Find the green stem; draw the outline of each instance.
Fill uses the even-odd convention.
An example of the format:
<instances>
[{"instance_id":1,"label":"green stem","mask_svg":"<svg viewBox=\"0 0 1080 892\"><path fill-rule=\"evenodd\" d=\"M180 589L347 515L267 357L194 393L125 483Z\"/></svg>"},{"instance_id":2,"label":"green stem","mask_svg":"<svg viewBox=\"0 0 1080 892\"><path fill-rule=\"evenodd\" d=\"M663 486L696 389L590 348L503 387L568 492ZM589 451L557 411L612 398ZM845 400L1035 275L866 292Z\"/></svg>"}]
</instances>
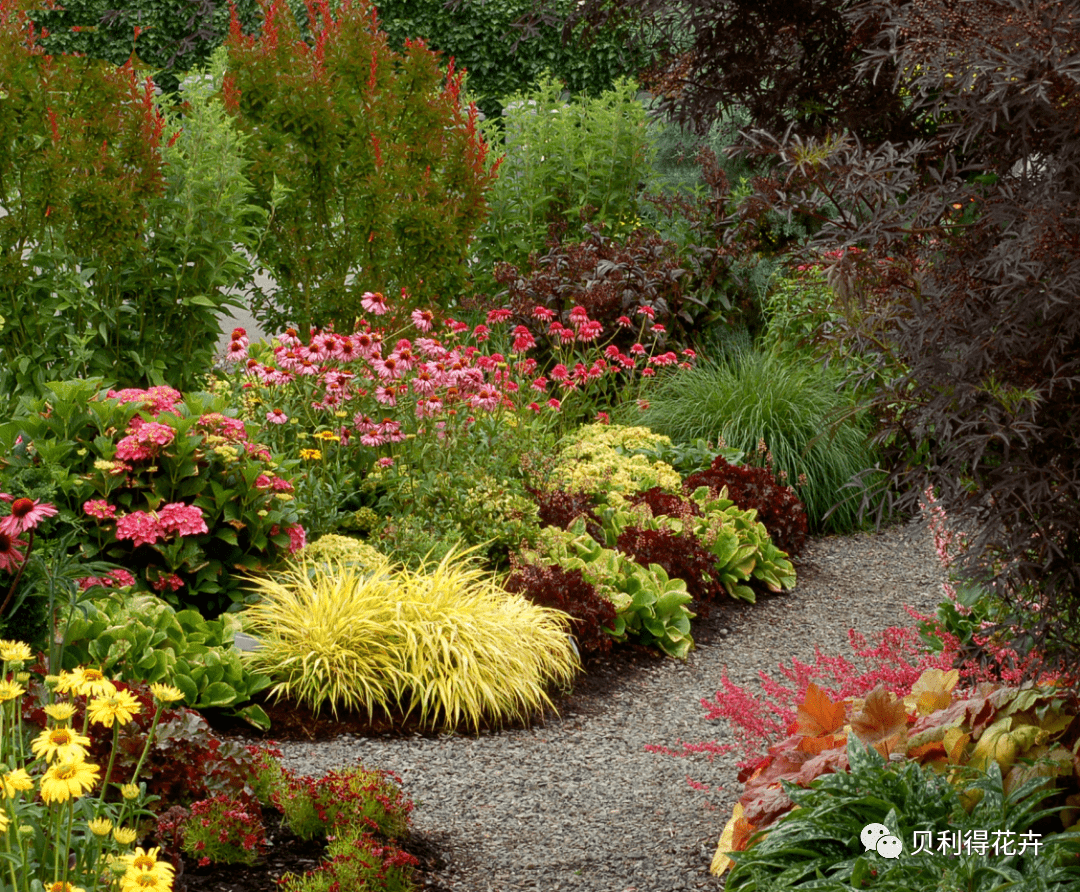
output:
<instances>
[{"instance_id":1,"label":"green stem","mask_svg":"<svg viewBox=\"0 0 1080 892\"><path fill-rule=\"evenodd\" d=\"M12 854L11 837L12 833L18 834L18 825L14 815L14 810L12 807L12 801L9 797L6 801L8 808L10 823L4 834L6 855L8 855L9 868L11 875L12 887L13 891L18 889L18 882L15 870L15 864L18 859ZM25 859L23 863L25 866Z\"/></svg>"},{"instance_id":2,"label":"green stem","mask_svg":"<svg viewBox=\"0 0 1080 892\"><path fill-rule=\"evenodd\" d=\"M68 799L68 817L67 836L64 849L64 863L63 884L60 889L66 889L70 868L70 860L72 829L73 822L74 802L74 798Z\"/></svg>"},{"instance_id":3,"label":"green stem","mask_svg":"<svg viewBox=\"0 0 1080 892\"><path fill-rule=\"evenodd\" d=\"M109 760L102 784L101 791L98 802L98 807L95 811L95 818L100 816L107 791L107 787L110 780L116 754L118 747L119 723L114 720L112 745Z\"/></svg>"}]
</instances>

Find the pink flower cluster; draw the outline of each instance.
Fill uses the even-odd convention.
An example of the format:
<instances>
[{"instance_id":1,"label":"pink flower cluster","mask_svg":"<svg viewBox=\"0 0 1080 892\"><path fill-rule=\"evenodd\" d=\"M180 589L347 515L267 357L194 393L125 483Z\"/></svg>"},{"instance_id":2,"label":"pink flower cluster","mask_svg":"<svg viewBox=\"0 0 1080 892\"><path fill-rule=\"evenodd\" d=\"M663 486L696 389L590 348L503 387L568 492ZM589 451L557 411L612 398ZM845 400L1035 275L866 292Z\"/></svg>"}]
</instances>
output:
<instances>
[{"instance_id":1,"label":"pink flower cluster","mask_svg":"<svg viewBox=\"0 0 1080 892\"><path fill-rule=\"evenodd\" d=\"M306 533L303 527L298 524L292 524L284 529L290 540L289 549L289 553L292 554L296 553L306 545ZM271 537L278 535L281 531L280 527L276 524L271 527L270 533Z\"/></svg>"},{"instance_id":2,"label":"pink flower cluster","mask_svg":"<svg viewBox=\"0 0 1080 892\"><path fill-rule=\"evenodd\" d=\"M207 533L208 529L201 510L196 507L178 503L168 503L155 512L136 511L116 518L117 528L115 537L119 540L131 540L136 547L142 544L153 544L174 534L182 536L195 535Z\"/></svg>"},{"instance_id":3,"label":"pink flower cluster","mask_svg":"<svg viewBox=\"0 0 1080 892\"><path fill-rule=\"evenodd\" d=\"M155 386L145 390L134 388L125 389L118 391L109 390L106 396L121 403L137 402L142 404L142 408L154 417L166 412L172 412L177 404L182 403L183 399L181 392L167 386Z\"/></svg>"},{"instance_id":4,"label":"pink flower cluster","mask_svg":"<svg viewBox=\"0 0 1080 892\"><path fill-rule=\"evenodd\" d=\"M145 422L136 417L129 428L130 433L118 442L115 457L122 461L143 461L160 455L160 449L172 443L176 434L175 430L168 425L155 422Z\"/></svg>"},{"instance_id":5,"label":"pink flower cluster","mask_svg":"<svg viewBox=\"0 0 1080 892\"><path fill-rule=\"evenodd\" d=\"M94 586L100 586L106 588L122 588L134 585L136 579L128 570L118 569L110 572L103 577L89 576L77 580L80 590L85 591Z\"/></svg>"}]
</instances>

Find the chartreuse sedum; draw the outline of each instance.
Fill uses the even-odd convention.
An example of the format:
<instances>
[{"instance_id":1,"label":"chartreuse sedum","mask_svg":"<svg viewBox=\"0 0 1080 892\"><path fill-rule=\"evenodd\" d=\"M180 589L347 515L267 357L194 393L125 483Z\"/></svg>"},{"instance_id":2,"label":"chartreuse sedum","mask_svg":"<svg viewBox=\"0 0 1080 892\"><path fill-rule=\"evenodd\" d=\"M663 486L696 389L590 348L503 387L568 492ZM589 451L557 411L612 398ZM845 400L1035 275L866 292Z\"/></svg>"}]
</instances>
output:
<instances>
[{"instance_id":1,"label":"chartreuse sedum","mask_svg":"<svg viewBox=\"0 0 1080 892\"><path fill-rule=\"evenodd\" d=\"M469 560L468 553L454 550L438 563L411 570L394 566L386 559L361 565L343 560L294 563L283 573L255 581L254 590L261 599L246 611L246 623L261 645L247 657L254 671L265 672L276 681L270 693L306 704L317 712L328 705L336 717L338 708L375 710L401 708L407 714L417 712L424 726L478 726L483 721L526 720L551 702L547 692L551 684L566 685L580 666L569 639L569 618L559 610L543 608L505 590Z\"/></svg>"}]
</instances>

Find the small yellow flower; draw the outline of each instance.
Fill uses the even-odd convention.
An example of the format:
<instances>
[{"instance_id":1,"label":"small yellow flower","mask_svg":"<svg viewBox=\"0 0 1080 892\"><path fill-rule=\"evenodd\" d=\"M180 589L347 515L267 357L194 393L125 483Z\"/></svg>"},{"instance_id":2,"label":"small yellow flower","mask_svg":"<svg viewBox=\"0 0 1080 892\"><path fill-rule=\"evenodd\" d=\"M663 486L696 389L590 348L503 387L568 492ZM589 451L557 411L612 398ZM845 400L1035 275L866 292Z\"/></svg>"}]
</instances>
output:
<instances>
[{"instance_id":1,"label":"small yellow flower","mask_svg":"<svg viewBox=\"0 0 1080 892\"><path fill-rule=\"evenodd\" d=\"M135 697L127 691L117 691L111 695L94 698L89 704L88 713L91 721L102 725L107 728L111 728L114 723L122 727L132 721L133 717L141 711L141 707Z\"/></svg>"},{"instance_id":2,"label":"small yellow flower","mask_svg":"<svg viewBox=\"0 0 1080 892\"><path fill-rule=\"evenodd\" d=\"M17 683L6 679L0 682L0 702L4 702L16 699L24 694L26 689Z\"/></svg>"},{"instance_id":3,"label":"small yellow flower","mask_svg":"<svg viewBox=\"0 0 1080 892\"><path fill-rule=\"evenodd\" d=\"M0 660L11 662L27 662L31 660L33 656L30 647L25 642L10 640L0 640Z\"/></svg>"},{"instance_id":4,"label":"small yellow flower","mask_svg":"<svg viewBox=\"0 0 1080 892\"><path fill-rule=\"evenodd\" d=\"M121 786L121 793L124 799L130 801L137 799L139 796L141 791L138 785L133 783L129 783Z\"/></svg>"},{"instance_id":5,"label":"small yellow flower","mask_svg":"<svg viewBox=\"0 0 1080 892\"><path fill-rule=\"evenodd\" d=\"M328 430L320 431L314 434L314 437L322 440L340 442L340 436Z\"/></svg>"},{"instance_id":6,"label":"small yellow flower","mask_svg":"<svg viewBox=\"0 0 1080 892\"><path fill-rule=\"evenodd\" d=\"M179 701L184 699L184 695L178 688L160 683L150 684L150 689L153 695L158 701L166 704Z\"/></svg>"},{"instance_id":7,"label":"small yellow flower","mask_svg":"<svg viewBox=\"0 0 1080 892\"><path fill-rule=\"evenodd\" d=\"M115 693L116 689L112 682L98 669L79 667L75 672L78 677L73 693L89 697L94 696L106 696Z\"/></svg>"},{"instance_id":8,"label":"small yellow flower","mask_svg":"<svg viewBox=\"0 0 1080 892\"><path fill-rule=\"evenodd\" d=\"M99 768L95 765L85 762L81 755L51 766L42 777L40 795L47 806L53 802L64 802L71 798L81 796L92 788L98 780Z\"/></svg>"},{"instance_id":9,"label":"small yellow flower","mask_svg":"<svg viewBox=\"0 0 1080 892\"><path fill-rule=\"evenodd\" d=\"M9 819L5 811L0 807L0 832L5 832L9 825Z\"/></svg>"},{"instance_id":10,"label":"small yellow flower","mask_svg":"<svg viewBox=\"0 0 1080 892\"><path fill-rule=\"evenodd\" d=\"M301 449L299 452L300 458L306 460L318 460L322 458L322 451L318 449Z\"/></svg>"},{"instance_id":11,"label":"small yellow flower","mask_svg":"<svg viewBox=\"0 0 1080 892\"><path fill-rule=\"evenodd\" d=\"M103 837L107 836L111 833L113 825L111 820L107 817L101 816L88 822L87 827L96 837Z\"/></svg>"},{"instance_id":12,"label":"small yellow flower","mask_svg":"<svg viewBox=\"0 0 1080 892\"><path fill-rule=\"evenodd\" d=\"M127 846L131 845L137 840L139 835L137 830L133 828L116 827L113 831L113 836L117 843L123 846Z\"/></svg>"},{"instance_id":13,"label":"small yellow flower","mask_svg":"<svg viewBox=\"0 0 1080 892\"><path fill-rule=\"evenodd\" d=\"M8 799L16 798L17 793L32 790L34 785L33 779L25 769L21 768L17 768L4 774L0 779L0 785L2 785L4 797Z\"/></svg>"},{"instance_id":14,"label":"small yellow flower","mask_svg":"<svg viewBox=\"0 0 1080 892\"><path fill-rule=\"evenodd\" d=\"M283 493L275 493L274 495L276 499L283 501L290 501L294 498L292 494L281 492Z\"/></svg>"},{"instance_id":15,"label":"small yellow flower","mask_svg":"<svg viewBox=\"0 0 1080 892\"><path fill-rule=\"evenodd\" d=\"M58 702L44 707L44 710L48 716L57 721L68 721L74 716L75 708L73 704L65 702Z\"/></svg>"},{"instance_id":16,"label":"small yellow flower","mask_svg":"<svg viewBox=\"0 0 1080 892\"><path fill-rule=\"evenodd\" d=\"M348 413L344 411L336 411L335 416L339 418L343 418L348 417Z\"/></svg>"},{"instance_id":17,"label":"small yellow flower","mask_svg":"<svg viewBox=\"0 0 1080 892\"><path fill-rule=\"evenodd\" d=\"M120 880L120 892L167 892L172 888L171 881L163 878L161 874L152 872L129 870Z\"/></svg>"},{"instance_id":18,"label":"small yellow flower","mask_svg":"<svg viewBox=\"0 0 1080 892\"><path fill-rule=\"evenodd\" d=\"M32 741L31 748L36 757L44 757L51 762L65 761L77 757L85 757L86 749L90 744L89 738L66 726L57 726L43 731Z\"/></svg>"}]
</instances>

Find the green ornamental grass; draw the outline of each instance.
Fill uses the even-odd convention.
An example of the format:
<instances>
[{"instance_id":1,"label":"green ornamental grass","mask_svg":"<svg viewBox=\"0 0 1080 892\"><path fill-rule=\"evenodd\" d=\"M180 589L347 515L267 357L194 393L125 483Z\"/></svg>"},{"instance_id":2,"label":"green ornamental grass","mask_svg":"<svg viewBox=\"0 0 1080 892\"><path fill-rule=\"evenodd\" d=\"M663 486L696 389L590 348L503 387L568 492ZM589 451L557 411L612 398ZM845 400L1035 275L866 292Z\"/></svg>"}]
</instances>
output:
<instances>
[{"instance_id":1,"label":"green ornamental grass","mask_svg":"<svg viewBox=\"0 0 1080 892\"><path fill-rule=\"evenodd\" d=\"M869 426L865 416L852 414L853 404L836 373L802 359L742 350L719 362L701 361L696 367L663 379L649 395L649 406L637 421L683 445L698 439L723 440L726 446L754 455L761 439L767 444L776 473L785 472L788 483L797 484L796 489L806 508L813 531L843 533L857 527L861 489L845 487L854 476L874 466L877 457L867 442Z\"/></svg>"}]
</instances>

